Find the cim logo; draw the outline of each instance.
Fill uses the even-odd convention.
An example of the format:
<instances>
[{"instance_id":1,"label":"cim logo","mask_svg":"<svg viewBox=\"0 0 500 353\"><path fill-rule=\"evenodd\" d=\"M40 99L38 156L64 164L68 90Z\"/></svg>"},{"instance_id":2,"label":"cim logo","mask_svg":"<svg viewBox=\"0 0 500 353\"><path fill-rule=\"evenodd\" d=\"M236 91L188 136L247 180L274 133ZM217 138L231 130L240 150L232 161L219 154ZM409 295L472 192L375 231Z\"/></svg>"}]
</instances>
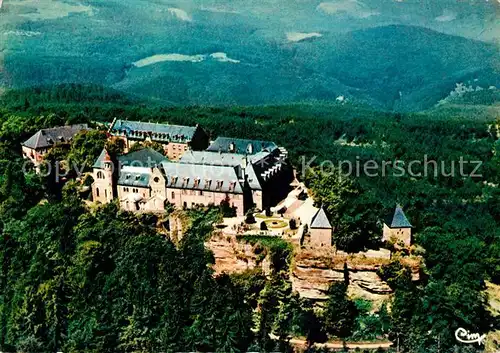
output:
<instances>
[{"instance_id":1,"label":"cim logo","mask_svg":"<svg viewBox=\"0 0 500 353\"><path fill-rule=\"evenodd\" d=\"M478 333L471 333L465 329L463 328L458 328L455 332L455 337L459 342L468 344L477 343L479 344L477 345L484 345L484 342L486 338L486 334L481 335Z\"/></svg>"}]
</instances>

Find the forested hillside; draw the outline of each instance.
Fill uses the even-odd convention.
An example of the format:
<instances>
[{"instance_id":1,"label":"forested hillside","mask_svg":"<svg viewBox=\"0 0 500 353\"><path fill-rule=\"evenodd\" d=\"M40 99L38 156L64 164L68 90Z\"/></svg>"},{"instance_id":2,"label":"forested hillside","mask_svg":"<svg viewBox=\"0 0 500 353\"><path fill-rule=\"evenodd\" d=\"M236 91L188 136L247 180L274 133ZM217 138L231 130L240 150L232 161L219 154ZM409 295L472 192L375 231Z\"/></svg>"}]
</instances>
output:
<instances>
[{"instance_id":1,"label":"forested hillside","mask_svg":"<svg viewBox=\"0 0 500 353\"><path fill-rule=\"evenodd\" d=\"M499 86L497 27L497 1L460 1L444 0L423 6L417 2L374 0L297 1L277 0L265 4L259 1L197 0L171 1L109 0L105 3L93 0L68 1L52 0L41 4L35 0L8 0L1 9L0 40L0 90L66 83L99 84L167 104L184 105L236 105L288 104L298 102L331 102L340 96L381 109L400 111L416 111L431 107L444 97L457 83L474 80L482 87ZM451 12L455 14L451 21L441 14Z\"/></svg>"},{"instance_id":2,"label":"forested hillside","mask_svg":"<svg viewBox=\"0 0 500 353\"><path fill-rule=\"evenodd\" d=\"M0 110L0 255L2 270L0 281L0 351L182 351L191 350L208 351L285 350L288 336L305 336L309 342L325 340L325 336L352 339L386 335L408 353L473 352L475 348L457 344L453 333L459 326L481 334L500 329L499 321L487 311L486 280L500 285L500 147L496 123L498 105L466 114L455 106L422 113L398 114L378 112L356 105L300 105L226 108L196 107L175 108L149 105L97 87L67 86L7 93L2 98ZM287 148L300 177L311 189L317 202L323 204L337 229L333 238L337 246L350 252L377 246L381 231L381 220L400 202L414 227L416 245L410 252L423 255L425 265L419 282L412 282L409 270L395 261L379 274L396 290L391 303L375 316L362 316L363 304L347 299L344 285L333 286L323 314L314 313L309 303L295 297L278 268L267 279L260 274L213 278L208 265L214 260L202 245L219 213L217 209L192 211L192 227L179 249L154 229L159 220L149 216L138 217L117 210L115 205L86 209L73 183L68 183L60 193L47 178L22 173L19 143L37 129L72 122L104 123L116 118L194 125L198 123L214 137L220 135L271 140ZM335 165L340 161L421 161L425 158L445 163L445 173L426 175L338 177L342 169L328 175L317 170L323 160L331 160ZM75 143L63 157L91 160L104 144L104 134L94 133L79 140L94 143ZM462 159L481 162L478 177L450 176L452 162ZM281 343L271 342L269 332L281 338ZM301 174L303 164L312 166L307 173ZM464 171L470 174L474 166L468 164Z\"/></svg>"}]
</instances>

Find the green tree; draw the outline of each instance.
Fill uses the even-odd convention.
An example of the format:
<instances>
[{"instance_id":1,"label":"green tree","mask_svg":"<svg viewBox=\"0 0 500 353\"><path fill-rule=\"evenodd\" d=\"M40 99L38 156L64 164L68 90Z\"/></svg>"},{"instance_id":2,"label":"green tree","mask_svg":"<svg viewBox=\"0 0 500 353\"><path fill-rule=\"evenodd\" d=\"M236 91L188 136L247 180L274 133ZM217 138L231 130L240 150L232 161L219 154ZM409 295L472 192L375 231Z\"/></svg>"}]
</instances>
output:
<instances>
[{"instance_id":1,"label":"green tree","mask_svg":"<svg viewBox=\"0 0 500 353\"><path fill-rule=\"evenodd\" d=\"M328 299L325 306L324 315L325 327L328 333L341 338L346 338L352 334L354 327L356 317L358 313L354 302L349 299L347 295L347 285L342 282L337 283L333 283L328 290Z\"/></svg>"}]
</instances>

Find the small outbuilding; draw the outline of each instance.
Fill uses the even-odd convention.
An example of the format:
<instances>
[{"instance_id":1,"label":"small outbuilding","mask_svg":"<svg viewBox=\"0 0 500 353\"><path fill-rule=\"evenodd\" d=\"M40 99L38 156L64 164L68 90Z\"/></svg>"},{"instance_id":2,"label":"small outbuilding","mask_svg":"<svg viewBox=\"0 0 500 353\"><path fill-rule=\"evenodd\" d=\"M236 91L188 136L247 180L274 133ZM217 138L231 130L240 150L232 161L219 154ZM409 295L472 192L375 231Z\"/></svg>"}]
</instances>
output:
<instances>
[{"instance_id":1,"label":"small outbuilding","mask_svg":"<svg viewBox=\"0 0 500 353\"><path fill-rule=\"evenodd\" d=\"M383 232L383 236L382 240L385 242L391 242L397 245L399 244L405 247L409 247L412 242L412 229L413 227L407 218L401 206L397 205L393 214L386 218L384 225Z\"/></svg>"},{"instance_id":2,"label":"small outbuilding","mask_svg":"<svg viewBox=\"0 0 500 353\"><path fill-rule=\"evenodd\" d=\"M310 228L310 245L315 248L322 247L332 247L332 240L333 228L322 206L313 217L311 221Z\"/></svg>"}]
</instances>

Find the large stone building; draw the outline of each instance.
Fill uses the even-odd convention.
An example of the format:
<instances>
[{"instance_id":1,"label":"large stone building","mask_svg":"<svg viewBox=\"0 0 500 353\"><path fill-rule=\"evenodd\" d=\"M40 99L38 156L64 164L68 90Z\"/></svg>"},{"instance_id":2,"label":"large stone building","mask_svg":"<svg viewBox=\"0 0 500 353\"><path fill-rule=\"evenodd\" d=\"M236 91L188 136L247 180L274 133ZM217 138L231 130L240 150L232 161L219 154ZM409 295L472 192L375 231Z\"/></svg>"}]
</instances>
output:
<instances>
[{"instance_id":1,"label":"large stone building","mask_svg":"<svg viewBox=\"0 0 500 353\"><path fill-rule=\"evenodd\" d=\"M293 172L291 167L287 165L287 151L283 148L279 148L272 142L237 139L231 138L219 138L205 151L190 151L184 154L178 163L184 164L222 166L234 168L240 179L244 184L246 195L245 199L247 208L253 207L262 210L275 205L286 196L289 190L289 185L293 178Z\"/></svg>"},{"instance_id":2,"label":"large stone building","mask_svg":"<svg viewBox=\"0 0 500 353\"><path fill-rule=\"evenodd\" d=\"M332 240L333 228L322 206L312 218L309 230L310 236L310 243L311 247L319 248L322 247L332 247Z\"/></svg>"},{"instance_id":3,"label":"large stone building","mask_svg":"<svg viewBox=\"0 0 500 353\"><path fill-rule=\"evenodd\" d=\"M113 163L107 151L104 149L94 165L94 183L92 187L94 201L105 203L111 202L117 196L123 209L132 211L163 212L167 202L179 208L190 208L196 205L218 205L224 200L228 201L230 205L236 209L236 213L240 216L244 214L243 182L236 173L236 168L205 165L193 165L170 162L166 157L151 149L144 149L117 157L117 163Z\"/></svg>"},{"instance_id":4,"label":"large stone building","mask_svg":"<svg viewBox=\"0 0 500 353\"><path fill-rule=\"evenodd\" d=\"M108 131L111 135L119 138L123 140L125 144L125 153L135 144L139 142L155 142L163 145L166 156L171 160L176 160L180 158L185 151L192 150L202 150L206 149L209 143L209 138L205 131L198 125L194 127L142 122L113 119Z\"/></svg>"},{"instance_id":5,"label":"large stone building","mask_svg":"<svg viewBox=\"0 0 500 353\"><path fill-rule=\"evenodd\" d=\"M84 130L89 129L86 124L63 126L40 130L23 143L22 144L22 149L23 157L30 160L38 168L42 162L44 157L53 146L58 145L69 145L75 135Z\"/></svg>"},{"instance_id":6,"label":"large stone building","mask_svg":"<svg viewBox=\"0 0 500 353\"><path fill-rule=\"evenodd\" d=\"M398 246L402 245L405 247L410 247L412 240L412 226L408 220L401 206L397 205L394 213L387 218L384 223L383 232L383 236L382 240L385 242L390 242Z\"/></svg>"},{"instance_id":7,"label":"large stone building","mask_svg":"<svg viewBox=\"0 0 500 353\"><path fill-rule=\"evenodd\" d=\"M110 129L112 135L124 139L128 148L139 141L147 140L159 142L165 137L157 134L169 134L165 141L165 156L149 148L123 154L113 162L111 156L104 149L94 165L92 193L95 202L107 203L118 197L122 209L133 211L162 212L167 202L179 208L190 208L196 205L219 205L223 201L227 201L235 210L237 215L242 216L248 210L255 207L261 210L278 202L286 194L293 175L292 167L287 166L287 151L271 142L219 137L206 151L195 150L205 146L206 135L200 127L192 128L155 124L120 121L115 120ZM172 134L184 136L181 142L175 142L178 148L173 151ZM138 131L150 131L138 135Z\"/></svg>"}]
</instances>

